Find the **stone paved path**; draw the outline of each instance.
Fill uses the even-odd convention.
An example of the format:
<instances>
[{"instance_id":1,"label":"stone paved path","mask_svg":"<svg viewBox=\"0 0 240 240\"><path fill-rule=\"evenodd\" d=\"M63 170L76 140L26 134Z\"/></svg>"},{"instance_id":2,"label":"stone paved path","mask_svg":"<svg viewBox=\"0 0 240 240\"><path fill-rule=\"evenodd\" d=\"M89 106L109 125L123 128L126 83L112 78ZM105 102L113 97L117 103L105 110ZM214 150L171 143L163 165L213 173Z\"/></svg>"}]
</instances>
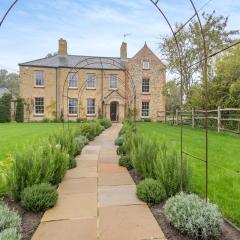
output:
<instances>
[{"instance_id":1,"label":"stone paved path","mask_svg":"<svg viewBox=\"0 0 240 240\"><path fill-rule=\"evenodd\" d=\"M84 148L81 155L77 159L78 164L77 168L68 171L63 181L58 187L59 198L56 206L45 212L40 224L32 239L35 240L133 240L165 239L164 235L148 207L146 204L138 200L136 196L136 187L131 177L126 169L118 166L118 158L114 144L116 138L121 127L121 124L114 124L112 127L106 130L92 142Z\"/></svg>"}]
</instances>

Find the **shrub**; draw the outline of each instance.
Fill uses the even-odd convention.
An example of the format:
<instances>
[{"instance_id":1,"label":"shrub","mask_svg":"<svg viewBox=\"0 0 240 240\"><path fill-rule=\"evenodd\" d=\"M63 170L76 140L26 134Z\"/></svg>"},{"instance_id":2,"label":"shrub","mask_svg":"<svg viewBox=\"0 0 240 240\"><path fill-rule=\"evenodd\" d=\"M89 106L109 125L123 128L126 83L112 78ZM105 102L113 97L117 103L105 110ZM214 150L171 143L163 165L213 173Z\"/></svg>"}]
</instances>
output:
<instances>
[{"instance_id":1,"label":"shrub","mask_svg":"<svg viewBox=\"0 0 240 240\"><path fill-rule=\"evenodd\" d=\"M7 93L3 95L0 99L0 123L9 122L11 121L11 105L12 95Z\"/></svg>"},{"instance_id":2,"label":"shrub","mask_svg":"<svg viewBox=\"0 0 240 240\"><path fill-rule=\"evenodd\" d=\"M146 178L139 183L137 187L137 195L139 199L143 201L148 203L155 204L159 203L161 200L165 198L165 191L163 187L155 180L150 178Z\"/></svg>"},{"instance_id":3,"label":"shrub","mask_svg":"<svg viewBox=\"0 0 240 240\"><path fill-rule=\"evenodd\" d=\"M22 98L17 98L16 107L16 122L24 122L24 103Z\"/></svg>"},{"instance_id":4,"label":"shrub","mask_svg":"<svg viewBox=\"0 0 240 240\"><path fill-rule=\"evenodd\" d=\"M105 127L101 125L100 128L100 132L103 132L105 129Z\"/></svg>"},{"instance_id":5,"label":"shrub","mask_svg":"<svg viewBox=\"0 0 240 240\"><path fill-rule=\"evenodd\" d=\"M19 215L14 210L10 210L7 206L3 205L0 205L0 217L1 215L0 222L0 232L4 231L6 229L15 229L17 232L20 231L21 223L21 219Z\"/></svg>"},{"instance_id":6,"label":"shrub","mask_svg":"<svg viewBox=\"0 0 240 240\"><path fill-rule=\"evenodd\" d=\"M125 167L129 170L131 170L133 167L129 156L121 156L119 160L119 165Z\"/></svg>"},{"instance_id":7,"label":"shrub","mask_svg":"<svg viewBox=\"0 0 240 240\"><path fill-rule=\"evenodd\" d=\"M86 122L81 124L80 125L80 131L81 135L83 135L87 137L90 141L94 139L95 136L99 134L100 132L100 126L99 122L98 124L94 122ZM99 130L99 133L98 132Z\"/></svg>"},{"instance_id":8,"label":"shrub","mask_svg":"<svg viewBox=\"0 0 240 240\"><path fill-rule=\"evenodd\" d=\"M155 163L158 155L159 149L158 143L157 143L156 139L150 138L152 139L145 138L139 134L137 135L136 135L134 140L134 144L132 144L130 152L130 157L134 168L145 178L155 178Z\"/></svg>"},{"instance_id":9,"label":"shrub","mask_svg":"<svg viewBox=\"0 0 240 240\"><path fill-rule=\"evenodd\" d=\"M64 149L62 151L60 144L50 144L48 141L40 143L27 146L25 146L21 151L17 151L11 160L11 166L7 174L7 182L8 188L13 197L20 200L20 194L24 188L37 184L44 182L49 182L55 184L60 182L64 176L68 167L69 161L69 156Z\"/></svg>"},{"instance_id":10,"label":"shrub","mask_svg":"<svg viewBox=\"0 0 240 240\"><path fill-rule=\"evenodd\" d=\"M30 211L37 212L43 211L54 206L56 203L58 196L58 194L54 186L52 186L46 183L42 183L38 185L34 185L30 187L25 188L21 194L21 205L26 209Z\"/></svg>"},{"instance_id":11,"label":"shrub","mask_svg":"<svg viewBox=\"0 0 240 240\"><path fill-rule=\"evenodd\" d=\"M126 152L123 146L119 146L117 149L117 154L120 155L126 155Z\"/></svg>"},{"instance_id":12,"label":"shrub","mask_svg":"<svg viewBox=\"0 0 240 240\"><path fill-rule=\"evenodd\" d=\"M110 120L106 119L99 119L99 122L102 127L103 125L105 129L106 129L112 126L112 122Z\"/></svg>"},{"instance_id":13,"label":"shrub","mask_svg":"<svg viewBox=\"0 0 240 240\"><path fill-rule=\"evenodd\" d=\"M181 193L171 198L165 203L164 210L167 219L173 226L181 232L187 234L195 239L217 239L220 234L223 221L221 216L216 205L208 203L201 199L195 194L189 194Z\"/></svg>"},{"instance_id":14,"label":"shrub","mask_svg":"<svg viewBox=\"0 0 240 240\"><path fill-rule=\"evenodd\" d=\"M187 165L187 161L183 159L182 164L180 160L180 159L175 151L168 153L166 144L162 144L161 148L154 166L154 172L155 170L154 176L161 182L165 189L166 193L168 197L172 196L176 194L182 190L185 191L189 191L190 189L191 170L189 166Z\"/></svg>"},{"instance_id":15,"label":"shrub","mask_svg":"<svg viewBox=\"0 0 240 240\"><path fill-rule=\"evenodd\" d=\"M21 236L19 232L18 232L16 228L8 228L0 232L0 240L21 240Z\"/></svg>"},{"instance_id":16,"label":"shrub","mask_svg":"<svg viewBox=\"0 0 240 240\"><path fill-rule=\"evenodd\" d=\"M75 158L73 157L72 156L69 160L69 167L67 168L71 169L76 168L77 164L77 162Z\"/></svg>"},{"instance_id":17,"label":"shrub","mask_svg":"<svg viewBox=\"0 0 240 240\"><path fill-rule=\"evenodd\" d=\"M78 123L87 122L87 118L77 118L76 122Z\"/></svg>"},{"instance_id":18,"label":"shrub","mask_svg":"<svg viewBox=\"0 0 240 240\"><path fill-rule=\"evenodd\" d=\"M119 146L123 145L124 139L124 135L122 135L118 137L115 141L115 145L118 145Z\"/></svg>"},{"instance_id":19,"label":"shrub","mask_svg":"<svg viewBox=\"0 0 240 240\"><path fill-rule=\"evenodd\" d=\"M42 123L50 123L50 119L46 118L45 117L42 121Z\"/></svg>"}]
</instances>

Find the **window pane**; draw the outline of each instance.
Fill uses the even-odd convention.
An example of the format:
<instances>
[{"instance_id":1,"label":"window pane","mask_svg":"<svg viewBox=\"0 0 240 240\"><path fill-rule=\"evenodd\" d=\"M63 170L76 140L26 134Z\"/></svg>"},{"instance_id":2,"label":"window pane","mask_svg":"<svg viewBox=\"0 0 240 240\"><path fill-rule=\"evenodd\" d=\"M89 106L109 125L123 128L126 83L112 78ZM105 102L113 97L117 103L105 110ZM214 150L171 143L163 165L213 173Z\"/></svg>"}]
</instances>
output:
<instances>
[{"instance_id":1,"label":"window pane","mask_svg":"<svg viewBox=\"0 0 240 240\"><path fill-rule=\"evenodd\" d=\"M68 105L69 114L77 114L77 111L78 99L74 98L70 98L69 101L69 107Z\"/></svg>"},{"instance_id":2,"label":"window pane","mask_svg":"<svg viewBox=\"0 0 240 240\"><path fill-rule=\"evenodd\" d=\"M44 114L44 98L42 97L38 97L36 98L35 99L35 113L38 114Z\"/></svg>"},{"instance_id":3,"label":"window pane","mask_svg":"<svg viewBox=\"0 0 240 240\"><path fill-rule=\"evenodd\" d=\"M68 86L71 87L77 87L77 74L75 73L69 73L68 76Z\"/></svg>"},{"instance_id":4,"label":"window pane","mask_svg":"<svg viewBox=\"0 0 240 240\"><path fill-rule=\"evenodd\" d=\"M145 93L149 93L149 79L143 79L142 82L142 92Z\"/></svg>"},{"instance_id":5,"label":"window pane","mask_svg":"<svg viewBox=\"0 0 240 240\"><path fill-rule=\"evenodd\" d=\"M143 69L149 69L150 67L149 61L145 61L147 60L143 61Z\"/></svg>"},{"instance_id":6,"label":"window pane","mask_svg":"<svg viewBox=\"0 0 240 240\"><path fill-rule=\"evenodd\" d=\"M87 114L95 114L95 99L89 98L91 99L87 99Z\"/></svg>"},{"instance_id":7,"label":"window pane","mask_svg":"<svg viewBox=\"0 0 240 240\"><path fill-rule=\"evenodd\" d=\"M142 116L144 117L148 117L149 115L149 102L142 102Z\"/></svg>"},{"instance_id":8,"label":"window pane","mask_svg":"<svg viewBox=\"0 0 240 240\"><path fill-rule=\"evenodd\" d=\"M110 89L117 89L117 75L111 75L110 78Z\"/></svg>"},{"instance_id":9,"label":"window pane","mask_svg":"<svg viewBox=\"0 0 240 240\"><path fill-rule=\"evenodd\" d=\"M35 85L38 86L43 86L44 84L44 75L43 71L36 71L35 74Z\"/></svg>"},{"instance_id":10,"label":"window pane","mask_svg":"<svg viewBox=\"0 0 240 240\"><path fill-rule=\"evenodd\" d=\"M96 88L96 75L94 74L88 74L87 79L87 88Z\"/></svg>"}]
</instances>

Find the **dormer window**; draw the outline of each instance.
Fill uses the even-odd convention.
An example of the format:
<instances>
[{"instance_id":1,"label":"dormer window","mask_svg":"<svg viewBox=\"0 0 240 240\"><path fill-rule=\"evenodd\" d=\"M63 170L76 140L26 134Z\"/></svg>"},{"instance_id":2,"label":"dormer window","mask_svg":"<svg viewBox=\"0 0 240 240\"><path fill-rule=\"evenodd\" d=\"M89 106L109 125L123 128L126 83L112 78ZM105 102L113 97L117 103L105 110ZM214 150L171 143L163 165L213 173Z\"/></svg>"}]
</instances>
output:
<instances>
[{"instance_id":1,"label":"dormer window","mask_svg":"<svg viewBox=\"0 0 240 240\"><path fill-rule=\"evenodd\" d=\"M68 87L71 88L77 88L77 74L73 72L70 72L68 75Z\"/></svg>"},{"instance_id":2,"label":"dormer window","mask_svg":"<svg viewBox=\"0 0 240 240\"><path fill-rule=\"evenodd\" d=\"M42 71L35 71L35 87L44 87L44 72Z\"/></svg>"},{"instance_id":3,"label":"dormer window","mask_svg":"<svg viewBox=\"0 0 240 240\"><path fill-rule=\"evenodd\" d=\"M148 60L144 60L143 63L143 69L150 69L150 64Z\"/></svg>"}]
</instances>

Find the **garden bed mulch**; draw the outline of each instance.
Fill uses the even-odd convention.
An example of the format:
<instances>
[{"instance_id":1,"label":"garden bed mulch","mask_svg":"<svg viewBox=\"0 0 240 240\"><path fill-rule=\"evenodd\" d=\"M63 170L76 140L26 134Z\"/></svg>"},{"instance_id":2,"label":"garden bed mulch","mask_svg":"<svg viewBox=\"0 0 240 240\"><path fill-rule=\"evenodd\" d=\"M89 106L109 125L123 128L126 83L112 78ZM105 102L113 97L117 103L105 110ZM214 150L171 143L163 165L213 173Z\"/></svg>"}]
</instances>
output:
<instances>
[{"instance_id":1,"label":"garden bed mulch","mask_svg":"<svg viewBox=\"0 0 240 240\"><path fill-rule=\"evenodd\" d=\"M41 219L43 215L43 212L38 213L34 213L27 211L23 208L21 207L20 202L16 202L11 200L10 198L5 197L4 196L3 201L10 209L15 209L18 213L20 216L22 220L21 229L22 240L31 240L32 237L35 231L40 223Z\"/></svg>"},{"instance_id":2,"label":"garden bed mulch","mask_svg":"<svg viewBox=\"0 0 240 240\"><path fill-rule=\"evenodd\" d=\"M164 207L164 202L162 202L162 203L154 205L148 205L151 211L161 228L163 232L168 240L194 240L194 238L191 238L186 236L182 234L168 223L164 214L163 205ZM225 220L223 227L222 236L221 234L220 240L239 240L240 238L240 232L238 231L228 223ZM130 170L129 172L136 185L142 180L142 178L139 174L134 171L136 170Z\"/></svg>"}]
</instances>

